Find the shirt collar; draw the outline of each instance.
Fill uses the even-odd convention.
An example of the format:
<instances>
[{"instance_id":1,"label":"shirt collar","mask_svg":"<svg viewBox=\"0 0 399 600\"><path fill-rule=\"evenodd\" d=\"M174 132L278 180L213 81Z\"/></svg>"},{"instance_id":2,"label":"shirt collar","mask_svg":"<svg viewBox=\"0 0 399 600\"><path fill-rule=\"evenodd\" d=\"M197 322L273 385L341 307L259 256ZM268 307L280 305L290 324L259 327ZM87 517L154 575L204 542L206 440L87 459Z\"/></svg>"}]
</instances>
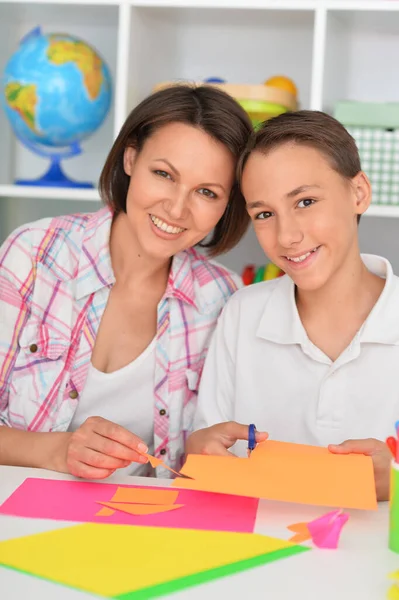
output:
<instances>
[{"instance_id":1,"label":"shirt collar","mask_svg":"<svg viewBox=\"0 0 399 600\"><path fill-rule=\"evenodd\" d=\"M192 248L178 253L173 257L167 287L163 298L174 298L192 306L202 313L207 313L212 309L212 305L209 307L201 291L201 287L196 279L193 269L194 265L194 261L198 258L196 250Z\"/></svg>"},{"instance_id":2,"label":"shirt collar","mask_svg":"<svg viewBox=\"0 0 399 600\"><path fill-rule=\"evenodd\" d=\"M109 245L113 213L108 207L104 207L89 217L86 226L81 249L78 270L76 289L76 298L80 299L103 288L112 286L115 282L115 278L112 266ZM210 310L201 292L201 288L195 278L193 270L193 262L197 257L197 253L193 248L179 253L173 257L172 263L164 298L175 298L193 306L200 312L206 312Z\"/></svg>"},{"instance_id":3,"label":"shirt collar","mask_svg":"<svg viewBox=\"0 0 399 600\"><path fill-rule=\"evenodd\" d=\"M364 254L362 258L368 270L386 280L385 285L376 303L365 322L359 333L360 343L374 343L399 345L399 278L394 275L391 264L384 258L379 256Z\"/></svg>"},{"instance_id":4,"label":"shirt collar","mask_svg":"<svg viewBox=\"0 0 399 600\"><path fill-rule=\"evenodd\" d=\"M104 207L89 217L86 225L81 248L76 282L76 298L80 299L104 287L114 285L115 279L112 267L109 247L111 226L113 217L113 213L108 207Z\"/></svg>"},{"instance_id":5,"label":"shirt collar","mask_svg":"<svg viewBox=\"0 0 399 600\"><path fill-rule=\"evenodd\" d=\"M362 259L368 270L386 279L384 289L361 329L359 339L361 343L399 344L399 278L394 275L389 261L384 258L375 255L361 254ZM286 275L276 280L276 285L265 305L257 330L257 336L281 344L306 344L307 335L300 319L295 300L295 286L291 278Z\"/></svg>"},{"instance_id":6,"label":"shirt collar","mask_svg":"<svg viewBox=\"0 0 399 600\"><path fill-rule=\"evenodd\" d=\"M295 286L291 278L285 275L275 281L275 286L266 303L264 309L257 331L257 336L281 344L295 344L304 342L307 336L299 316L295 300Z\"/></svg>"}]
</instances>

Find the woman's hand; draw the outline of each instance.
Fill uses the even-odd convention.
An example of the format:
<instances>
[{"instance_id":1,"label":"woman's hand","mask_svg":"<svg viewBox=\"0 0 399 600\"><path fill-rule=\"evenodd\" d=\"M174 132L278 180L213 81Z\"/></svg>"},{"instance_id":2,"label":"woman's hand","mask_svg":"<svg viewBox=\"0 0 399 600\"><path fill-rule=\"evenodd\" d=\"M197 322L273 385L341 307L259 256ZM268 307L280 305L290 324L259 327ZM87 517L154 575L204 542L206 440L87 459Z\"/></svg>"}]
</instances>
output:
<instances>
[{"instance_id":1,"label":"woman's hand","mask_svg":"<svg viewBox=\"0 0 399 600\"><path fill-rule=\"evenodd\" d=\"M149 460L142 454L147 452L148 448L141 439L126 429L112 422L100 417L89 417L75 432L68 433L62 440L54 457L54 469L71 474L78 477L92 479L102 479L108 477L117 469L128 466L132 462L145 463Z\"/></svg>"},{"instance_id":2,"label":"woman's hand","mask_svg":"<svg viewBox=\"0 0 399 600\"><path fill-rule=\"evenodd\" d=\"M200 454L224 456L228 456L233 454L227 450L239 440L248 440L248 425L241 424L232 421L218 424L204 429L201 429L191 434L186 443L186 454ZM267 439L268 433L256 431L256 442L258 443Z\"/></svg>"},{"instance_id":3,"label":"woman's hand","mask_svg":"<svg viewBox=\"0 0 399 600\"><path fill-rule=\"evenodd\" d=\"M348 454L353 453L371 456L373 462L376 491L378 501L389 500L390 466L392 457L387 445L381 441L370 437L369 439L347 440L340 444L336 445L329 445L328 448L332 453L341 454Z\"/></svg>"}]
</instances>

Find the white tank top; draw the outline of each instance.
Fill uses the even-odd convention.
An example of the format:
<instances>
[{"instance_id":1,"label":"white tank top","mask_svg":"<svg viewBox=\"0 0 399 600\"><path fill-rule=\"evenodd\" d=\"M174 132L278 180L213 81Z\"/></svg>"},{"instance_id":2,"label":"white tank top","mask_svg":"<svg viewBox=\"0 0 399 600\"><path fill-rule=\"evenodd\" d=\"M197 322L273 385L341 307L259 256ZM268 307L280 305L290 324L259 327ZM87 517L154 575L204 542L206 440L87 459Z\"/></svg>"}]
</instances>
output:
<instances>
[{"instance_id":1,"label":"white tank top","mask_svg":"<svg viewBox=\"0 0 399 600\"><path fill-rule=\"evenodd\" d=\"M75 431L89 416L100 416L122 426L141 438L149 448L149 453L153 455L154 445L153 439L154 433L154 380L155 358L155 337L148 347L134 361L122 368L112 373L104 373L99 371L90 364L86 382L68 431ZM128 467L118 470L118 474L147 476L152 475L153 471L149 464L132 463Z\"/></svg>"}]
</instances>

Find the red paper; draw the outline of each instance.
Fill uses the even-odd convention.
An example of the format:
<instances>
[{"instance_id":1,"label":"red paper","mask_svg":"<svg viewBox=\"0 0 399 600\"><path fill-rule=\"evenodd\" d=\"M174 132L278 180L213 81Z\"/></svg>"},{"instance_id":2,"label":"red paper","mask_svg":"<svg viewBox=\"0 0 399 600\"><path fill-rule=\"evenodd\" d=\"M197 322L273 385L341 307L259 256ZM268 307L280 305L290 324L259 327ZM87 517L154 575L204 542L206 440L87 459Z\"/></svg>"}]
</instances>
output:
<instances>
[{"instance_id":1,"label":"red paper","mask_svg":"<svg viewBox=\"0 0 399 600\"><path fill-rule=\"evenodd\" d=\"M168 488L143 488L143 486L122 486L114 484L74 481L28 478L19 487L0 507L0 514L4 514L32 518L51 519L65 521L141 525L206 530L241 532L253 532L258 504L258 499L189 490L179 490L176 503L185 505L177 510L149 515L131 515L117 510L113 515L104 515L98 502L111 502L118 488L162 490L168 490Z\"/></svg>"}]
</instances>

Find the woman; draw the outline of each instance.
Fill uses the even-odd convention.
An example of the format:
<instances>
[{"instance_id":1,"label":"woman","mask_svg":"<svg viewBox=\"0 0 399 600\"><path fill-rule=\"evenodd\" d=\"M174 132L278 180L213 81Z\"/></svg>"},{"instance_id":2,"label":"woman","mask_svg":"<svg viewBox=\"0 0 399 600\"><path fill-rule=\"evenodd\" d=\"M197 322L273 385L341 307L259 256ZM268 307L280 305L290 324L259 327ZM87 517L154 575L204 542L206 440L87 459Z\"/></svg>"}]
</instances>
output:
<instances>
[{"instance_id":1,"label":"woman","mask_svg":"<svg viewBox=\"0 0 399 600\"><path fill-rule=\"evenodd\" d=\"M248 225L245 204L235 180L236 163L252 129L246 114L232 98L215 88L178 86L151 95L131 112L111 150L100 178L100 191L106 207L96 213L47 219L19 228L6 241L0 251L0 425L0 464L42 467L87 478L105 478L121 467L129 474L150 474L145 453L154 454L175 470L181 466L186 434L192 424L199 379L213 328L224 304L240 283L238 279L226 269L208 260L193 247L201 243L213 256L229 250L240 240ZM157 475L168 476L168 471L159 468Z\"/></svg>"}]
</instances>

